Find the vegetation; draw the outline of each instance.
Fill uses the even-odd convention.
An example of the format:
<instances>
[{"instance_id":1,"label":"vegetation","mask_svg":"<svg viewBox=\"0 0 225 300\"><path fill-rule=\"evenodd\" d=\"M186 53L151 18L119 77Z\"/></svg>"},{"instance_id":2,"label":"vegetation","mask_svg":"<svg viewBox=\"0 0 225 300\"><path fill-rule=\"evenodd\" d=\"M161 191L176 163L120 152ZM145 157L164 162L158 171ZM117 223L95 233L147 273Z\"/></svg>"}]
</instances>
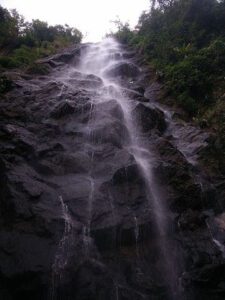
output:
<instances>
[{"instance_id":1,"label":"vegetation","mask_svg":"<svg viewBox=\"0 0 225 300\"><path fill-rule=\"evenodd\" d=\"M4 69L13 68L17 68L17 67L25 69L29 67L31 69L35 67L34 61L48 55L56 53L61 48L66 47L72 44L81 42L82 36L80 31L67 25L61 26L63 25L50 26L45 22L38 20L34 20L31 22L26 22L23 17L15 10L9 11L1 6L0 7L0 68Z\"/></svg>"},{"instance_id":2,"label":"vegetation","mask_svg":"<svg viewBox=\"0 0 225 300\"><path fill-rule=\"evenodd\" d=\"M148 62L156 68L167 89L169 95L172 95L172 104L183 108L187 115L200 124L208 127L215 132L215 138L209 151L215 158L215 155L222 158L219 162L220 168L224 173L225 165L224 161L225 149L225 0L152 0L150 10L142 14L135 30L130 30L129 25L118 23L118 30L115 36L122 42L130 45L142 53Z\"/></svg>"}]
</instances>

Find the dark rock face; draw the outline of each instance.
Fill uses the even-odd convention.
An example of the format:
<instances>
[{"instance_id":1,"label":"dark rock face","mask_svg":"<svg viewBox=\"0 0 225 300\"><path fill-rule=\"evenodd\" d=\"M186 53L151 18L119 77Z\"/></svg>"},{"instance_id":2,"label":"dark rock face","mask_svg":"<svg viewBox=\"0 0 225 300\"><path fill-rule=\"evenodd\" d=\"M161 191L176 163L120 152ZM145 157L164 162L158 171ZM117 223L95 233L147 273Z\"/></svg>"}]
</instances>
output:
<instances>
[{"instance_id":1,"label":"dark rock face","mask_svg":"<svg viewBox=\"0 0 225 300\"><path fill-rule=\"evenodd\" d=\"M75 106L74 108L73 103L67 100L66 101L59 103L60 104L56 106L51 113L51 115L52 117L58 119L56 118L60 118L66 116L70 114L73 114L75 110Z\"/></svg>"},{"instance_id":2,"label":"dark rock face","mask_svg":"<svg viewBox=\"0 0 225 300\"><path fill-rule=\"evenodd\" d=\"M193 178L192 166L188 163L183 155L172 143L167 140L162 138L157 142L156 147L157 151L162 158L159 164L155 170L157 176L162 182L166 182L169 189L172 188L173 192L169 201L172 209L175 209L176 211L183 210L190 208L195 209L202 209L202 202L198 200L203 197L202 190L200 184L196 182Z\"/></svg>"},{"instance_id":3,"label":"dark rock face","mask_svg":"<svg viewBox=\"0 0 225 300\"><path fill-rule=\"evenodd\" d=\"M163 112L158 109L157 108L153 109L144 105L144 104L139 103L136 107L134 111L134 114L139 123L141 127L143 132L146 133L152 130L152 129L156 129L160 131L158 132L164 132L166 128L166 123Z\"/></svg>"},{"instance_id":4,"label":"dark rock face","mask_svg":"<svg viewBox=\"0 0 225 300\"><path fill-rule=\"evenodd\" d=\"M125 62L119 62L119 63L105 71L105 75L111 77L131 78L136 78L139 74L140 72L138 67L134 64L130 62L129 63Z\"/></svg>"},{"instance_id":5,"label":"dark rock face","mask_svg":"<svg viewBox=\"0 0 225 300\"><path fill-rule=\"evenodd\" d=\"M207 134L187 124L180 124L167 118L167 112L160 107L153 106L151 100L155 102L155 95L162 87L157 83L149 85L149 73L138 68L135 53L123 50L119 52L106 45L107 55L115 62L103 71L111 81L108 86L99 74L82 73L79 65L90 45L81 45L49 58L38 61L39 65L48 65L49 74L40 75L28 75L15 72L7 74L13 82L13 87L0 102L0 176L0 300L56 299L101 300L110 299L137 300L224 299L224 244L225 218L221 206L224 210L224 180L211 178L198 163L198 155L206 145ZM159 189L165 207L164 216L160 219L160 208L155 214L156 204L155 186ZM145 156L149 153L152 173L147 175L156 177L155 185L147 185L148 177L145 172ZM127 115L127 102L130 106L130 115L138 133L132 134ZM133 142L140 139L142 157L138 157ZM89 52L91 65L97 57L98 46L94 45L94 52ZM171 286L171 277L177 287L178 278L182 287L181 291ZM159 231L163 223L169 224L163 234ZM166 258L170 257L172 262L165 266ZM177 268L176 279L172 271ZM118 81L122 85L118 93Z\"/></svg>"}]
</instances>

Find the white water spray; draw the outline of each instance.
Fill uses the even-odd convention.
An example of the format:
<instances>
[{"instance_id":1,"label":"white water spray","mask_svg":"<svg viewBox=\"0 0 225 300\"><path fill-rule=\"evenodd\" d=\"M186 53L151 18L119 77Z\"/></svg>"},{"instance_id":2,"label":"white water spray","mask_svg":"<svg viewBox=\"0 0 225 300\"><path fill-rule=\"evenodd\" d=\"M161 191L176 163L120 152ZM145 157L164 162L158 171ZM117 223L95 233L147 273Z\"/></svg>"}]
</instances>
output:
<instances>
[{"instance_id":1,"label":"white water spray","mask_svg":"<svg viewBox=\"0 0 225 300\"><path fill-rule=\"evenodd\" d=\"M160 242L160 248L163 259L165 262L165 271L167 273L167 279L173 294L176 284L175 280L176 274L171 274L171 267L174 262L169 252L168 242L167 238L168 222L166 215L166 209L163 203L163 197L159 187L154 179L153 173L154 159L149 149L149 146L146 146L146 137L143 136L137 125L132 113L137 103L124 95L123 88L116 77L112 78L106 74L108 70L117 64L119 59L122 62L126 62L121 54L120 45L112 39L108 39L97 45L90 45L86 52L82 58L81 63L79 67L79 71L88 74L93 74L96 76L100 77L103 83L103 87L98 89L99 97L95 101L106 102L114 98L123 111L125 125L128 131L130 143L126 146L128 151L132 154L135 160L145 182L146 189L146 193L150 206L154 212L156 226ZM137 244L139 232L137 224L137 219L135 219L135 237Z\"/></svg>"}]
</instances>

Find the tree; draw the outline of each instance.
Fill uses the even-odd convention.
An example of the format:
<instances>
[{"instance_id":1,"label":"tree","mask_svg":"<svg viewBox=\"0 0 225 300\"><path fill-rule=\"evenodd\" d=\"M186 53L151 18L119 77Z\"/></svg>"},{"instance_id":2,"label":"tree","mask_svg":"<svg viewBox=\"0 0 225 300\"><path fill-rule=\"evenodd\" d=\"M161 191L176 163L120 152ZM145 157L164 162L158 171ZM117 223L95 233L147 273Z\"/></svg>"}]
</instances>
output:
<instances>
[{"instance_id":1,"label":"tree","mask_svg":"<svg viewBox=\"0 0 225 300\"><path fill-rule=\"evenodd\" d=\"M13 68L21 66L24 67L30 65L38 58L55 53L60 48L66 47L74 43L80 43L82 39L82 33L77 29L67 25L63 26L64 25L49 26L48 23L37 19L30 22L26 22L23 17L15 10L9 11L0 6L0 67L7 68Z\"/></svg>"},{"instance_id":2,"label":"tree","mask_svg":"<svg viewBox=\"0 0 225 300\"><path fill-rule=\"evenodd\" d=\"M157 6L161 9L167 9L165 8L170 7L174 4L175 0L151 0L151 9L153 9L157 7Z\"/></svg>"},{"instance_id":3,"label":"tree","mask_svg":"<svg viewBox=\"0 0 225 300\"><path fill-rule=\"evenodd\" d=\"M17 40L18 36L18 28L16 19L13 18L8 10L3 8L4 7L0 6L0 49L3 48L8 47L12 45L14 45Z\"/></svg>"}]
</instances>

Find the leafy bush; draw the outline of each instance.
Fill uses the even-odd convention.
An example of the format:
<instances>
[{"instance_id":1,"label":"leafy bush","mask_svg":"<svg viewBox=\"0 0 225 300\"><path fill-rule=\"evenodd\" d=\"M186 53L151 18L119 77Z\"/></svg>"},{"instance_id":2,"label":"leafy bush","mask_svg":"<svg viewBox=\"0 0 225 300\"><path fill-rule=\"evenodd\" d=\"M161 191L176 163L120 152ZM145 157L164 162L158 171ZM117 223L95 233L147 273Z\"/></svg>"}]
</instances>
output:
<instances>
[{"instance_id":1,"label":"leafy bush","mask_svg":"<svg viewBox=\"0 0 225 300\"><path fill-rule=\"evenodd\" d=\"M48 69L47 65L35 63L34 63L30 65L26 70L27 73L32 74L45 75L49 73L49 67Z\"/></svg>"},{"instance_id":2,"label":"leafy bush","mask_svg":"<svg viewBox=\"0 0 225 300\"><path fill-rule=\"evenodd\" d=\"M4 68L15 68L19 66L19 65L12 57L4 56L0 56L0 66Z\"/></svg>"},{"instance_id":3,"label":"leafy bush","mask_svg":"<svg viewBox=\"0 0 225 300\"><path fill-rule=\"evenodd\" d=\"M176 96L183 95L184 93L190 98L195 99L197 105L203 105L210 104L213 98L212 93L211 67L209 62L205 58L205 57L197 54L189 57L182 60L176 64L167 66L165 69L165 77L167 82L167 86L170 91Z\"/></svg>"},{"instance_id":4,"label":"leafy bush","mask_svg":"<svg viewBox=\"0 0 225 300\"><path fill-rule=\"evenodd\" d=\"M114 34L112 33L107 36L113 36L117 38L121 43L125 44L129 44L131 43L133 38L134 38L134 33L130 28L129 24L127 23L124 24L119 20L114 21L114 22L117 27L117 32Z\"/></svg>"}]
</instances>

